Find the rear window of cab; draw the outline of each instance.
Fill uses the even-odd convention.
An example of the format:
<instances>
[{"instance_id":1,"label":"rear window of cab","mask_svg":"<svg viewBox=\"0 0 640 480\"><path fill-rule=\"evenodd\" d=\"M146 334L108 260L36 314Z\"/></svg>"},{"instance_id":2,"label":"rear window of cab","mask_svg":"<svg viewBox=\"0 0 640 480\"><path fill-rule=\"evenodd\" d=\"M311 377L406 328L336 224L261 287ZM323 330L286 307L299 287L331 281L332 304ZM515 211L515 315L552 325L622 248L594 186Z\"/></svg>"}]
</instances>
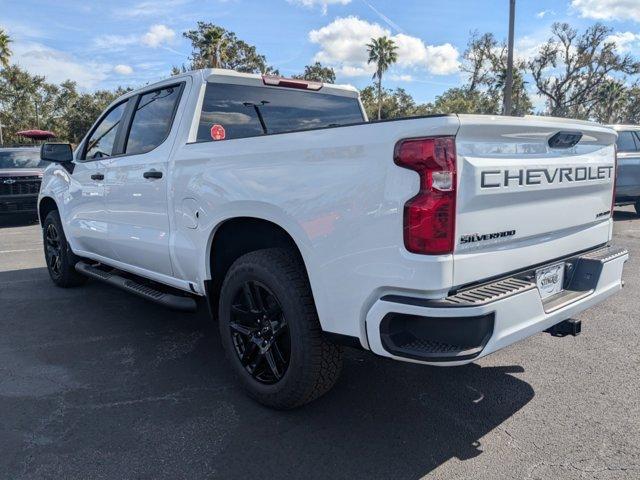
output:
<instances>
[{"instance_id":1,"label":"rear window of cab","mask_svg":"<svg viewBox=\"0 0 640 480\"><path fill-rule=\"evenodd\" d=\"M234 139L336 126L348 125L363 122L364 118L357 98L316 92L298 90L215 83L207 83L197 134L197 142Z\"/></svg>"}]
</instances>

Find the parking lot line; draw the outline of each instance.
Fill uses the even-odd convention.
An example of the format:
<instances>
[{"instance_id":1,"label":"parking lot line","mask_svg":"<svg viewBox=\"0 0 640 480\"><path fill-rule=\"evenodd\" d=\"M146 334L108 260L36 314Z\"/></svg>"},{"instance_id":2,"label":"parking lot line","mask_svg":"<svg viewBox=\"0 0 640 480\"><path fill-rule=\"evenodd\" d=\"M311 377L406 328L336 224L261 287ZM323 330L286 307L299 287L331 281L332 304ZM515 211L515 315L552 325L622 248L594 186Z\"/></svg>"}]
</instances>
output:
<instances>
[{"instance_id":1,"label":"parking lot line","mask_svg":"<svg viewBox=\"0 0 640 480\"><path fill-rule=\"evenodd\" d=\"M40 251L40 248L36 248L32 249L26 249L8 250L0 251L0 254L14 253L18 253L34 251Z\"/></svg>"}]
</instances>

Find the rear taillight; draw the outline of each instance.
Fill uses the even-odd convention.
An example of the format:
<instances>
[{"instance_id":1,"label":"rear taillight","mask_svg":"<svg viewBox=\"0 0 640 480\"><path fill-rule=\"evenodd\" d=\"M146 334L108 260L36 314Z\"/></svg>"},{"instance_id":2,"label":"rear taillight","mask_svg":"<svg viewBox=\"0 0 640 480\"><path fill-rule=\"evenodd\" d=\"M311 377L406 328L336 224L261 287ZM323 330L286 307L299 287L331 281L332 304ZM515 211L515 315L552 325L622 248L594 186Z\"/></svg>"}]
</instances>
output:
<instances>
[{"instance_id":1,"label":"rear taillight","mask_svg":"<svg viewBox=\"0 0 640 480\"><path fill-rule=\"evenodd\" d=\"M394 160L397 165L417 172L420 177L420 191L404 205L404 245L411 252L421 254L445 254L453 252L455 235L456 165L455 137L435 137L403 140L397 143L394 154Z\"/></svg>"}]
</instances>

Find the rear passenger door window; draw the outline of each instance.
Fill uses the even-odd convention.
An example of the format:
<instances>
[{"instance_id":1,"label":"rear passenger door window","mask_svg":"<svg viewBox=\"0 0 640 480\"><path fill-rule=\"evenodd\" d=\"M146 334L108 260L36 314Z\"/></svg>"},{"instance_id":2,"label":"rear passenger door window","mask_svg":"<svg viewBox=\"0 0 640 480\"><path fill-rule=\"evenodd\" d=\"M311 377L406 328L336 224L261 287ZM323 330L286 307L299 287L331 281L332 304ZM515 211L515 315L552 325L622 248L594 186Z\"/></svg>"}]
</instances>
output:
<instances>
[{"instance_id":1,"label":"rear passenger door window","mask_svg":"<svg viewBox=\"0 0 640 480\"><path fill-rule=\"evenodd\" d=\"M113 156L116 143L117 134L127 106L128 100L114 107L100 122L95 128L87 142L86 149L86 153L84 159L90 160L103 158Z\"/></svg>"},{"instance_id":2,"label":"rear passenger door window","mask_svg":"<svg viewBox=\"0 0 640 480\"><path fill-rule=\"evenodd\" d=\"M617 152L635 152L638 150L637 139L633 131L618 131L617 148Z\"/></svg>"},{"instance_id":3,"label":"rear passenger door window","mask_svg":"<svg viewBox=\"0 0 640 480\"><path fill-rule=\"evenodd\" d=\"M183 88L179 85L167 87L141 95L135 109L124 153L128 155L144 154L151 151L164 142L170 132L178 103Z\"/></svg>"}]
</instances>

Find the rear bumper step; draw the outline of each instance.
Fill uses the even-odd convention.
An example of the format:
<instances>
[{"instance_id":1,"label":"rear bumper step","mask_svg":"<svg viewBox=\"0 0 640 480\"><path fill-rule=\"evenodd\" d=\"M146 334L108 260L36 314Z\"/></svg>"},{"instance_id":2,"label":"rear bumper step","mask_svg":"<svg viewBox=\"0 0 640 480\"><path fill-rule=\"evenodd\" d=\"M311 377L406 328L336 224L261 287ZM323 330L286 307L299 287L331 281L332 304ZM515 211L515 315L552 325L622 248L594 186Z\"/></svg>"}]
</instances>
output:
<instances>
[{"instance_id":1,"label":"rear bumper step","mask_svg":"<svg viewBox=\"0 0 640 480\"><path fill-rule=\"evenodd\" d=\"M150 286L139 283L134 280L120 275L114 270L107 271L83 262L79 262L74 266L78 272L92 278L106 283L148 300L169 308L176 310L188 312L194 312L197 307L196 301L192 298L187 296L182 296L160 291Z\"/></svg>"},{"instance_id":2,"label":"rear bumper step","mask_svg":"<svg viewBox=\"0 0 640 480\"><path fill-rule=\"evenodd\" d=\"M461 290L441 300L429 300L393 295L385 296L381 300L427 307L444 308L476 307L490 304L527 291L536 289L535 276L537 267L525 270L508 277ZM585 297L592 293L599 277L603 264L628 254L626 248L606 246L588 252L548 262L548 265L561 262L565 263L567 273L563 293L544 300L545 310L550 312Z\"/></svg>"},{"instance_id":3,"label":"rear bumper step","mask_svg":"<svg viewBox=\"0 0 640 480\"><path fill-rule=\"evenodd\" d=\"M578 335L581 328L580 322L566 320L602 301L622 288L622 270L628 255L626 249L607 246L559 259L518 272L506 277L456 291L444 299L436 300L396 295L385 295L373 304L366 317L366 328L369 346L375 354L397 359L439 365L460 365L481 357L545 330L556 336ZM560 262L565 262L564 291L542 300L536 285L535 269Z\"/></svg>"}]
</instances>

